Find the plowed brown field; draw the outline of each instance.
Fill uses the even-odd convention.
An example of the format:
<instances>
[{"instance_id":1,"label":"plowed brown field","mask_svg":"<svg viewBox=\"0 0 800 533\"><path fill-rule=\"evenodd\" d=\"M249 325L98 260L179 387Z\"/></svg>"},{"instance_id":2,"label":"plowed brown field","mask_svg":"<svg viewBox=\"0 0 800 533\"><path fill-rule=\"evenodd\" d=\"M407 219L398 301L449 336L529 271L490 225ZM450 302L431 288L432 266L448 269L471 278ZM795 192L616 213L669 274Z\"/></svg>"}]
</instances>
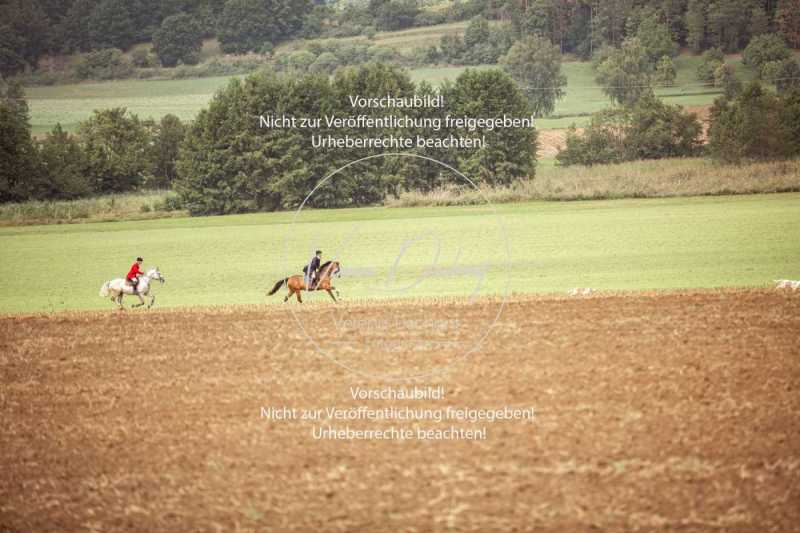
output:
<instances>
[{"instance_id":1,"label":"plowed brown field","mask_svg":"<svg viewBox=\"0 0 800 533\"><path fill-rule=\"evenodd\" d=\"M285 306L125 312L87 312L0 318L0 531L587 531L800 531L800 293L759 290L729 290L643 294L609 294L585 297L511 297L482 349L441 376L415 383L445 386L444 400L352 400L350 386L380 387L387 383L358 376L317 355ZM262 406L317 408L366 405L373 406L536 407L534 422L498 421L487 425L486 440L314 440L311 431L319 422L262 419ZM468 321L496 301L471 304L423 302L343 304L355 317L448 316ZM378 365L374 351L351 349L347 361L364 369ZM390 360L395 369L416 370L422 363L414 354ZM323 316L332 305L306 306L310 316ZM351 427L384 427L388 422L360 423Z\"/></svg>"}]
</instances>

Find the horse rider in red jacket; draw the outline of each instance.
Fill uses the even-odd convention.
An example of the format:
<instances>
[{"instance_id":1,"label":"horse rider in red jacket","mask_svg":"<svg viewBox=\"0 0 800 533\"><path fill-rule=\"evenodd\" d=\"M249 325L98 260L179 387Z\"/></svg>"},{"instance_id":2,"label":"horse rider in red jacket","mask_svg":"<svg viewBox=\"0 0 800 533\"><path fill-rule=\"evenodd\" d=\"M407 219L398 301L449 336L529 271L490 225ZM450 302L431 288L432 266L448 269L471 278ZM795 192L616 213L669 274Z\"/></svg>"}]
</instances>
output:
<instances>
[{"instance_id":1,"label":"horse rider in red jacket","mask_svg":"<svg viewBox=\"0 0 800 533\"><path fill-rule=\"evenodd\" d=\"M130 283L133 287L134 294L137 292L137 287L139 280L139 276L144 275L144 271L140 269L143 261L143 257L137 257L136 261L131 267L126 277L126 281Z\"/></svg>"}]
</instances>

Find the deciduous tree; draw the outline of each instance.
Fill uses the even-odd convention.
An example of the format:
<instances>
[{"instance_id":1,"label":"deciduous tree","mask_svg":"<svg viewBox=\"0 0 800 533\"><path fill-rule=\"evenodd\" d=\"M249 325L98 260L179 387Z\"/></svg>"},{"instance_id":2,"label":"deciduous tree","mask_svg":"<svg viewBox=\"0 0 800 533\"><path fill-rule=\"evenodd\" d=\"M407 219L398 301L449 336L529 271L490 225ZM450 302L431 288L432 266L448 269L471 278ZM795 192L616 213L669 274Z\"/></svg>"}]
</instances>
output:
<instances>
[{"instance_id":1,"label":"deciduous tree","mask_svg":"<svg viewBox=\"0 0 800 533\"><path fill-rule=\"evenodd\" d=\"M537 36L530 36L517 41L500 61L518 84L527 97L536 116L546 116L554 111L557 100L563 97L565 93L564 88L567 83L567 78L561 71L561 55L557 46L551 44L547 39Z\"/></svg>"},{"instance_id":2,"label":"deciduous tree","mask_svg":"<svg viewBox=\"0 0 800 533\"><path fill-rule=\"evenodd\" d=\"M202 46L202 30L197 20L189 14L178 14L167 17L153 36L153 49L162 65L169 67L175 66L179 62L186 64L196 64L199 60L199 56Z\"/></svg>"}]
</instances>

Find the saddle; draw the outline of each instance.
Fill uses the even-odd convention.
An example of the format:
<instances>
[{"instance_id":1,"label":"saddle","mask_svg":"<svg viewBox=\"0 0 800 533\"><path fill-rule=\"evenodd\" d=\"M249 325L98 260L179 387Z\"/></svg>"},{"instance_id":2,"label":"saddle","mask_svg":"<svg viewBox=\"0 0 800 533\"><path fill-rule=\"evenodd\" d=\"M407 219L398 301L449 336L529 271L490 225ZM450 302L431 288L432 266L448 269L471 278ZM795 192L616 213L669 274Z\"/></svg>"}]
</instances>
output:
<instances>
[{"instance_id":1,"label":"saddle","mask_svg":"<svg viewBox=\"0 0 800 533\"><path fill-rule=\"evenodd\" d=\"M125 283L131 287L132 287L134 293L137 293L138 291L138 283L135 283L128 279L127 280L126 278Z\"/></svg>"}]
</instances>

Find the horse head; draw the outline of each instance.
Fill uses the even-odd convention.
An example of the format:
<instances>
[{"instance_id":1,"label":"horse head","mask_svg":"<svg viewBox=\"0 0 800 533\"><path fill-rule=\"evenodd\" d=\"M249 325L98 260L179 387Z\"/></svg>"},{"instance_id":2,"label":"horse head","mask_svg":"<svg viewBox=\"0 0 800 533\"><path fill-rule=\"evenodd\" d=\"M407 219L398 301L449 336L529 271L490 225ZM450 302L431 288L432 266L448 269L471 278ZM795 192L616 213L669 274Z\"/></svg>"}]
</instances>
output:
<instances>
[{"instance_id":1,"label":"horse head","mask_svg":"<svg viewBox=\"0 0 800 533\"><path fill-rule=\"evenodd\" d=\"M165 281L165 279L157 266L154 268L149 269L146 274L150 279L156 280L158 280L163 284Z\"/></svg>"}]
</instances>

